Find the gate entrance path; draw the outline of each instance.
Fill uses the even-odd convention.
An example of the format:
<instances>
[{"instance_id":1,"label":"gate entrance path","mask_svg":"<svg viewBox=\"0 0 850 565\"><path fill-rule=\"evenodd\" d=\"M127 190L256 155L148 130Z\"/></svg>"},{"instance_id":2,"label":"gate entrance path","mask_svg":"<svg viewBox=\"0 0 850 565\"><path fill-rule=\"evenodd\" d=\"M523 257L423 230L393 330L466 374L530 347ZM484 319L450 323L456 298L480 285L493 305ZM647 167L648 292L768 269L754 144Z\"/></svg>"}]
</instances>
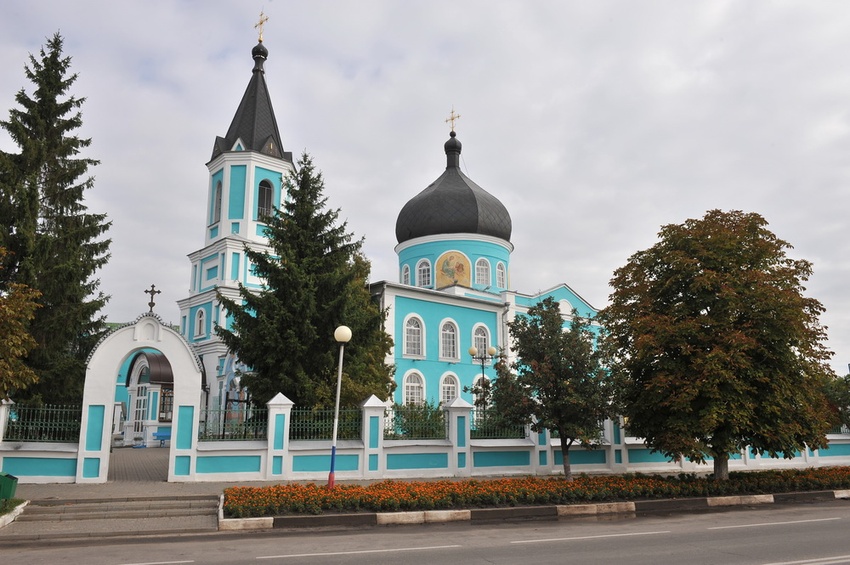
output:
<instances>
[{"instance_id":1,"label":"gate entrance path","mask_svg":"<svg viewBox=\"0 0 850 565\"><path fill-rule=\"evenodd\" d=\"M119 447L112 450L109 466L108 481L121 482L164 482L168 480L168 469L169 447L147 447L143 448Z\"/></svg>"}]
</instances>

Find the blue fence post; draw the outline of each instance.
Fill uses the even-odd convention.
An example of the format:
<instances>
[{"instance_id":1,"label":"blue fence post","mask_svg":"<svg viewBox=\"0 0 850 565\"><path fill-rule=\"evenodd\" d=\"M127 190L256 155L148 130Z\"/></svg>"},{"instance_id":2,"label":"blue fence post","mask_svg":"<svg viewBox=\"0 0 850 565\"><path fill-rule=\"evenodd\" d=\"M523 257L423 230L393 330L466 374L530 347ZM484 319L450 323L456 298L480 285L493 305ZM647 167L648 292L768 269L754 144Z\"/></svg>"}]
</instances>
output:
<instances>
[{"instance_id":1,"label":"blue fence post","mask_svg":"<svg viewBox=\"0 0 850 565\"><path fill-rule=\"evenodd\" d=\"M289 452L289 435L291 420L291 413L294 403L282 394L278 394L267 402L268 416L267 451L267 462L264 479L273 479L284 478L287 474L287 469L291 470L291 460L288 456Z\"/></svg>"}]
</instances>

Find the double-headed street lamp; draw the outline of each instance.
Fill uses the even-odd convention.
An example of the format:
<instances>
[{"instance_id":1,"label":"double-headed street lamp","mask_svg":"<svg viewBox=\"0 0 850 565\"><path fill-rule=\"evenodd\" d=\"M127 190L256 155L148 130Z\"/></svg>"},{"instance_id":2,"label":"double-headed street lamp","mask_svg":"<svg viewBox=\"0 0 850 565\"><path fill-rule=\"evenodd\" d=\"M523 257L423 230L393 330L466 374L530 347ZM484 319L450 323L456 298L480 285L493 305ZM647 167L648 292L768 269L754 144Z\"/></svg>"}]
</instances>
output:
<instances>
[{"instance_id":1,"label":"double-headed street lamp","mask_svg":"<svg viewBox=\"0 0 850 565\"><path fill-rule=\"evenodd\" d=\"M334 474L335 472L335 461L338 430L340 400L341 382L343 363L344 345L349 342L352 336L351 330L346 326L338 326L334 332L334 339L340 344L338 368L338 372L335 407L332 438L332 446L329 475L328 480L328 488L333 489L335 480Z\"/></svg>"},{"instance_id":2,"label":"double-headed street lamp","mask_svg":"<svg viewBox=\"0 0 850 565\"><path fill-rule=\"evenodd\" d=\"M475 346L471 346L468 350L468 352L472 357L474 361L480 362L482 370L482 378L486 378L485 373L485 364L490 361L495 360L498 356L498 352L497 348L491 345L486 351L479 352Z\"/></svg>"}]
</instances>

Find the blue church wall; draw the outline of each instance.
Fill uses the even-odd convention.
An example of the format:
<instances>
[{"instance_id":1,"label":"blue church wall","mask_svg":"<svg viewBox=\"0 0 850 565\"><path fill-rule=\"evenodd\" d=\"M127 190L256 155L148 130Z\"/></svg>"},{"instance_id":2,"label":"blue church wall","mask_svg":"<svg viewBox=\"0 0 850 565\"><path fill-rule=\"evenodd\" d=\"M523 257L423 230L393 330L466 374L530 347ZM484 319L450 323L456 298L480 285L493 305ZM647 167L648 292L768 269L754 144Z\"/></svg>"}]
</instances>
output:
<instances>
[{"instance_id":1,"label":"blue church wall","mask_svg":"<svg viewBox=\"0 0 850 565\"><path fill-rule=\"evenodd\" d=\"M257 166L254 171L255 177L255 195L258 195L259 187L259 183L263 180L270 182L273 188L273 204L275 208L279 208L281 204L282 180L282 175L281 171L276 171Z\"/></svg>"},{"instance_id":2,"label":"blue church wall","mask_svg":"<svg viewBox=\"0 0 850 565\"><path fill-rule=\"evenodd\" d=\"M496 267L499 262L505 265L507 278L509 276L509 266L510 252L502 245L489 241L451 239L425 242L402 249L399 253L399 266L401 270L407 264L411 273L411 285L416 286L421 286L417 278L417 264L423 259L427 259L431 265L432 277L430 288L434 288L440 266L436 263L444 253L455 252L463 256L469 263L469 278L471 287L480 290L489 286L491 291L506 290L496 286ZM480 257L488 260L490 264L490 284L481 285L475 283L475 263Z\"/></svg>"},{"instance_id":3,"label":"blue church wall","mask_svg":"<svg viewBox=\"0 0 850 565\"><path fill-rule=\"evenodd\" d=\"M215 253L201 259L199 263L200 265L201 280L198 284L198 292L205 292L213 289L217 286L219 257L218 253ZM213 273L211 278L210 274L211 270ZM215 282L210 283L208 282L212 280Z\"/></svg>"},{"instance_id":4,"label":"blue church wall","mask_svg":"<svg viewBox=\"0 0 850 565\"><path fill-rule=\"evenodd\" d=\"M245 193L247 170L246 165L235 165L230 167L230 181L228 205L228 219L245 219L244 207L245 203Z\"/></svg>"},{"instance_id":5,"label":"blue church wall","mask_svg":"<svg viewBox=\"0 0 850 565\"><path fill-rule=\"evenodd\" d=\"M579 315L586 318L593 318L598 311L595 309L566 285L562 285L533 296L523 295L517 295L516 302L517 306L530 307L536 305L547 297L551 297L556 301L566 300L571 306L577 310ZM562 314L570 314L570 312L562 312Z\"/></svg>"},{"instance_id":6,"label":"blue church wall","mask_svg":"<svg viewBox=\"0 0 850 565\"><path fill-rule=\"evenodd\" d=\"M192 343L199 341L204 341L210 338L212 315L212 307L211 303L206 303L190 308L189 313L189 318L190 322L187 328L186 340ZM197 334L197 316L199 311L204 311L204 330L202 334Z\"/></svg>"},{"instance_id":7,"label":"blue church wall","mask_svg":"<svg viewBox=\"0 0 850 565\"><path fill-rule=\"evenodd\" d=\"M471 386L473 382L481 373L480 365L472 363L467 352L468 348L473 345L473 331L476 326L482 325L487 328L491 345L497 345L498 314L470 307L399 296L395 300L395 361L398 386L395 393L397 403L402 403L404 398L403 377L413 370L421 374L425 381L425 398L437 404L440 398L440 380L448 371L458 377L461 389L460 394L462 398L472 402L472 394L462 392L463 386ZM405 322L411 314L415 314L423 323L423 333L424 355L420 357L405 356L404 349ZM440 360L440 331L442 323L448 320L454 321L458 330L458 357L454 360ZM496 376L491 366L487 366L490 378Z\"/></svg>"}]
</instances>

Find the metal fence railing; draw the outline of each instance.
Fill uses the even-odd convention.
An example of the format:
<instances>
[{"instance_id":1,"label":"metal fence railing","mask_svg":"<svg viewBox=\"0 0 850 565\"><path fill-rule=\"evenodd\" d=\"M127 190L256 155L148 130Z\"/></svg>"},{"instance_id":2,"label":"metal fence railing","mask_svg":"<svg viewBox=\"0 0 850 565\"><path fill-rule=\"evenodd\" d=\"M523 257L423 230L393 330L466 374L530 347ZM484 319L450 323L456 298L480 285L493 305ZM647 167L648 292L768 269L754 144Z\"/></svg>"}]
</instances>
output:
<instances>
[{"instance_id":1,"label":"metal fence railing","mask_svg":"<svg viewBox=\"0 0 850 565\"><path fill-rule=\"evenodd\" d=\"M519 425L505 422L504 418L497 412L493 410L486 410L474 409L472 416L472 420L470 428L470 435L472 439L523 439L527 437L527 427L523 425Z\"/></svg>"},{"instance_id":2,"label":"metal fence railing","mask_svg":"<svg viewBox=\"0 0 850 565\"><path fill-rule=\"evenodd\" d=\"M428 404L423 405L395 405L385 412L384 425L384 439L399 440L448 439L448 420L446 411Z\"/></svg>"},{"instance_id":3,"label":"metal fence railing","mask_svg":"<svg viewBox=\"0 0 850 565\"><path fill-rule=\"evenodd\" d=\"M334 409L322 409L294 408L291 412L290 430L289 435L290 440L332 440L334 413ZM337 439L344 440L357 440L362 439L362 410L358 408L340 408Z\"/></svg>"},{"instance_id":4,"label":"metal fence railing","mask_svg":"<svg viewBox=\"0 0 850 565\"><path fill-rule=\"evenodd\" d=\"M240 409L226 409L214 408L202 410L198 436L199 441L223 441L232 440L237 441L266 440L268 433L268 411L264 408L245 407Z\"/></svg>"},{"instance_id":5,"label":"metal fence railing","mask_svg":"<svg viewBox=\"0 0 850 565\"><path fill-rule=\"evenodd\" d=\"M828 433L831 434L850 434L850 428L847 427L849 426L844 425L840 425L832 428Z\"/></svg>"},{"instance_id":6,"label":"metal fence railing","mask_svg":"<svg viewBox=\"0 0 850 565\"><path fill-rule=\"evenodd\" d=\"M41 406L14 405L9 412L6 429L4 436L4 441L33 442L78 442L81 424L82 410L80 406L45 405Z\"/></svg>"}]
</instances>

